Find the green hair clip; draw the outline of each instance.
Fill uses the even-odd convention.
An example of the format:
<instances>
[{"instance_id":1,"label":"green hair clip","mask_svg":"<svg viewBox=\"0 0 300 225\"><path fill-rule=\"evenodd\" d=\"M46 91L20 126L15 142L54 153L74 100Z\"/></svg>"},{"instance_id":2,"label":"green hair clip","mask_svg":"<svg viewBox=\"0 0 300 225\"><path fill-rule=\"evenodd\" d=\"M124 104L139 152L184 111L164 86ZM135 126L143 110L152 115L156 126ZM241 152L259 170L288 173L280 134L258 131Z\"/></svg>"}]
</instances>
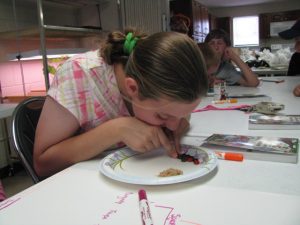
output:
<instances>
[{"instance_id":1,"label":"green hair clip","mask_svg":"<svg viewBox=\"0 0 300 225\"><path fill-rule=\"evenodd\" d=\"M130 32L126 35L126 39L125 42L123 46L123 50L126 54L130 55L130 54L133 50L139 38L138 37L134 37L133 39L133 34L134 33Z\"/></svg>"}]
</instances>

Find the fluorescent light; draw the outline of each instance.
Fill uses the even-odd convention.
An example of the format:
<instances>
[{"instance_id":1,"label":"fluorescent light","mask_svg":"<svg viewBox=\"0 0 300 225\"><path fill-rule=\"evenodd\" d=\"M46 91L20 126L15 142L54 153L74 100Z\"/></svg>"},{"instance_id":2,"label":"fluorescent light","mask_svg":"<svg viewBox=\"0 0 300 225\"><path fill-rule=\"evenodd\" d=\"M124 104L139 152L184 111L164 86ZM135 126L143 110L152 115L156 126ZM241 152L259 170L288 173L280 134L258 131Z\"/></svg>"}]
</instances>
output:
<instances>
[{"instance_id":1,"label":"fluorescent light","mask_svg":"<svg viewBox=\"0 0 300 225\"><path fill-rule=\"evenodd\" d=\"M59 58L64 56L69 57L71 57L78 54L83 53L88 51L88 49L78 48L74 48L76 49L47 49L47 58ZM20 53L21 57L20 60L38 60L43 58L40 50L31 50L33 51L22 52ZM18 61L18 59L19 53L8 54L7 59L10 61Z\"/></svg>"}]
</instances>

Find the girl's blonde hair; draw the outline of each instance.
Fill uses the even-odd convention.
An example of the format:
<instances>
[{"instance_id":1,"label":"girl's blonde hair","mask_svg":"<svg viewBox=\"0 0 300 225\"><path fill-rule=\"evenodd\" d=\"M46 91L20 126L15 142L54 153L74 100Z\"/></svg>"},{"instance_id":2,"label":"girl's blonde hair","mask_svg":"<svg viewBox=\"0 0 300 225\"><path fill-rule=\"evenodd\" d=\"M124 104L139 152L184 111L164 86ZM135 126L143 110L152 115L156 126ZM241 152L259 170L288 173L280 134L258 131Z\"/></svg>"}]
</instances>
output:
<instances>
[{"instance_id":1,"label":"girl's blonde hair","mask_svg":"<svg viewBox=\"0 0 300 225\"><path fill-rule=\"evenodd\" d=\"M208 87L208 82L206 68L201 52L195 42L186 35L176 32L162 32L156 33L147 37L144 33L131 30L134 37L139 37L136 46L128 57L123 50L123 45L127 34L117 33L110 34L108 40L115 40L110 42L102 50L102 55L108 64L119 63L126 64L125 69L126 76L131 77L136 80L139 87L139 94L141 99L151 98L156 99L163 97L182 102L192 102L205 95Z\"/></svg>"}]
</instances>

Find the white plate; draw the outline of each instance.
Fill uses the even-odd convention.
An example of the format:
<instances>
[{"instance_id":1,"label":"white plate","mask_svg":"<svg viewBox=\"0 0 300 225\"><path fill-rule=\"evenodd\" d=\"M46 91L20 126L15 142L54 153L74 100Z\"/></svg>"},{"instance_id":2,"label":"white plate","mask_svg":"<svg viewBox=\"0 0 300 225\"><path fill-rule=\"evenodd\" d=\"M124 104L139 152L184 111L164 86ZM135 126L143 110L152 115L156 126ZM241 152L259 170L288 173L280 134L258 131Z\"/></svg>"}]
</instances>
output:
<instances>
[{"instance_id":1,"label":"white plate","mask_svg":"<svg viewBox=\"0 0 300 225\"><path fill-rule=\"evenodd\" d=\"M217 165L217 159L214 153L194 146L182 145L182 148L186 153L204 161L197 165L192 162L183 162L179 159L176 159L169 157L164 149L159 149L145 153L134 152L128 148L123 148L115 152L110 154L100 161L100 172L112 179L126 183L146 185L162 185L183 182L198 178L203 176L214 170ZM158 177L159 173L170 168L178 169L184 172L181 175L166 177Z\"/></svg>"}]
</instances>

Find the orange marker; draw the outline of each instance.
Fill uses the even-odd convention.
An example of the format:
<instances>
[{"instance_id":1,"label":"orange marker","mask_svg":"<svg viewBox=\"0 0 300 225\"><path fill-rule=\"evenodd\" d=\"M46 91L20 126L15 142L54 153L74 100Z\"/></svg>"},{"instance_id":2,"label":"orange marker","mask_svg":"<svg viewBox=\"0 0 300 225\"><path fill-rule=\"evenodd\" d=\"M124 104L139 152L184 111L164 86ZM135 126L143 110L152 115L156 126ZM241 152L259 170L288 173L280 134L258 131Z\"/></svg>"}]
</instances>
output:
<instances>
[{"instance_id":1,"label":"orange marker","mask_svg":"<svg viewBox=\"0 0 300 225\"><path fill-rule=\"evenodd\" d=\"M219 100L213 101L214 104L218 104L229 103L236 103L239 101L236 99L227 99L225 100Z\"/></svg>"},{"instance_id":2,"label":"orange marker","mask_svg":"<svg viewBox=\"0 0 300 225\"><path fill-rule=\"evenodd\" d=\"M215 151L215 153L219 159L229 160L234 161L243 161L243 154L239 153L225 152L221 152Z\"/></svg>"}]
</instances>

